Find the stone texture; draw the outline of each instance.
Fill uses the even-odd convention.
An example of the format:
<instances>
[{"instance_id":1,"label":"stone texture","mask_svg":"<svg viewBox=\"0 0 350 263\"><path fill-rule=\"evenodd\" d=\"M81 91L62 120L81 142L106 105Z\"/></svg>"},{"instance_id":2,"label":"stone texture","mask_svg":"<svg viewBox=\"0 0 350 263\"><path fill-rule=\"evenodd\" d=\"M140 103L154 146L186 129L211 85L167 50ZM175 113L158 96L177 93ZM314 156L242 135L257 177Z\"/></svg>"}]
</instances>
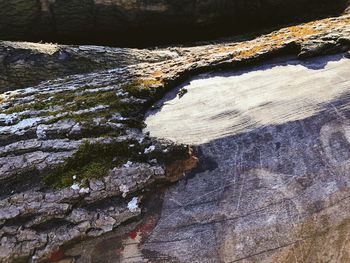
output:
<instances>
[{"instance_id":1,"label":"stone texture","mask_svg":"<svg viewBox=\"0 0 350 263\"><path fill-rule=\"evenodd\" d=\"M24 42L16 42L0 41L0 70L1 74L0 81L0 91L5 91L18 88L22 88L37 84L42 81L79 73L87 73L95 71L127 66L128 65L146 62L158 62L163 60L170 59L178 54L167 50L155 52L150 50L127 49L92 46L66 46L48 43L44 44Z\"/></svg>"},{"instance_id":2,"label":"stone texture","mask_svg":"<svg viewBox=\"0 0 350 263\"><path fill-rule=\"evenodd\" d=\"M204 71L238 67L284 54L305 57L348 51L349 47L349 15L337 18L331 18L282 29L248 41L230 41L193 47L182 47L154 50L148 59L106 70L89 69L90 73L73 75L74 71L61 78L54 74L48 76L43 83L41 75L27 75L34 86L1 93L0 116L1 210L0 234L1 238L1 259L5 262L15 262L21 259L34 262L51 256L55 258L57 250L82 238L94 237L110 231L129 219L134 219L137 214L130 213L127 208L129 197L133 197L158 183L162 184L176 181L188 170L195 167L197 160L189 153L173 165L161 160L168 155L174 160L179 157L175 155L178 147L142 134L144 111L167 91L193 75ZM63 163L79 149L81 144L86 141L92 143L126 143L130 149L126 153L138 156L139 162L133 166L125 155L125 163L112 168L106 178L77 182L70 187L55 191L42 186L41 178L49 173L56 164ZM288 152L283 155L287 160L275 161L282 166L272 170L254 172L257 156L243 148L239 154L251 154L252 161L243 169L251 178L250 183L239 183L244 177L237 176L237 187L248 187L262 177L262 184L266 184L265 188L278 183L277 187L283 187L286 180L293 175L292 156L298 155L305 150L298 135L288 133L300 129L302 134L312 136L311 141L319 143L317 131L304 132L298 122L287 124L284 135L293 139L293 148L297 152ZM315 179L315 187L321 189L319 195L311 196L302 222L307 222L315 209L319 209L330 193L338 194L338 183L325 167L324 177ZM337 155L329 165L339 165L339 172L345 169L346 150L341 147L345 141L343 136L332 136L332 153ZM315 122L304 124L307 129L326 127L327 121L334 121L332 114L316 117ZM150 240L156 240L153 251L161 251L161 243L165 249L168 243L159 239L158 232L162 236L163 227L155 230ZM279 201L289 190L282 191L273 188L269 193L281 193L271 196L271 201ZM240 204L239 209L259 208L259 200L250 203L247 196L247 202ZM192 257L191 252L197 243L192 242L182 255L184 260ZM216 147L230 160L232 151L225 148L226 142L222 142L222 147ZM267 139L248 133L246 139L254 138L263 146ZM141 51L122 49L123 54L148 54L149 50ZM303 184L312 185L308 180L303 181L301 176L300 189L296 187L294 194L300 193ZM238 233L254 221L242 220ZM80 47L76 55L89 53L90 47ZM251 256L252 246L241 253L239 257ZM225 182L218 180L202 187L213 187ZM17 71L13 68L0 76L4 78ZM231 254L223 254L222 259L237 260ZM256 251L273 248L269 242ZM209 216L215 219L225 218L225 215L216 214ZM200 220L210 223L205 213L201 214ZM280 215L288 222L288 211ZM331 127L339 127L344 124L330 123ZM197 257L205 258L206 249ZM24 43L8 43L12 46L20 46ZM92 47L92 55L101 48ZM203 154L210 155L210 145ZM40 47L40 54L44 53L45 45ZM310 159L315 158L317 153L311 152ZM229 203L235 203L228 192ZM236 244L227 237L224 242ZM33 67L33 72L38 72L41 67ZM164 202L164 212L169 208L168 204ZM172 259L177 260L178 255L169 255ZM32 45L28 52L36 52ZM336 220L342 221L340 212ZM14 83L14 79L8 78L9 83ZM120 49L110 48L112 53ZM227 177L238 174L227 173ZM207 238L206 242L210 243L213 239ZM188 236L194 233L184 231ZM200 194L201 186L195 194ZM44 56L44 60L53 58ZM222 162L221 156L216 162ZM270 131L275 136L277 131ZM273 179L280 176L280 181ZM200 180L198 176L192 180Z\"/></svg>"},{"instance_id":3,"label":"stone texture","mask_svg":"<svg viewBox=\"0 0 350 263\"><path fill-rule=\"evenodd\" d=\"M141 211L128 209L128 201L138 190L143 189L157 181L167 180L163 167L159 167L142 164L134 164L128 168L114 168L109 175L101 180L93 180L89 182L89 186L80 186L76 189L72 187L56 191L40 192L30 191L12 195L0 201L0 231L1 241L0 258L1 262L7 262L22 258L28 258L35 262L44 258L53 251L57 250L61 245L79 238L94 237L110 231L123 222L139 215ZM100 208L93 208L93 204L100 201ZM22 222L19 226L16 222ZM75 205L78 201L80 205Z\"/></svg>"},{"instance_id":4,"label":"stone texture","mask_svg":"<svg viewBox=\"0 0 350 263\"><path fill-rule=\"evenodd\" d=\"M233 72L231 77L226 74L207 74L203 82L193 82L188 86L188 93L180 99L167 101L164 108L153 115L152 125L147 129L155 136L198 145L195 152L201 161L186 181L182 181L166 191L159 220L149 237L140 247L140 251L147 251L139 259L150 254L157 258L168 256L182 262L296 262L348 262L350 245L348 241L350 209L348 200L350 189L349 160L350 156L349 123L349 97L350 79L347 73L350 69L350 60L341 54L300 61L286 61L282 63L265 64L239 72ZM190 117L177 119L177 114L183 110L188 115L195 110L196 124ZM178 125L159 130L156 123L161 127L169 118ZM175 128L180 127L187 131L185 136ZM187 99L192 100L188 107L183 107ZM203 90L197 94L191 85ZM199 106L201 101L205 108L192 109ZM220 94L211 93L214 87ZM203 127L197 127L198 123L204 123ZM167 117L167 111L174 113ZM199 131L203 137L197 136Z\"/></svg>"}]
</instances>

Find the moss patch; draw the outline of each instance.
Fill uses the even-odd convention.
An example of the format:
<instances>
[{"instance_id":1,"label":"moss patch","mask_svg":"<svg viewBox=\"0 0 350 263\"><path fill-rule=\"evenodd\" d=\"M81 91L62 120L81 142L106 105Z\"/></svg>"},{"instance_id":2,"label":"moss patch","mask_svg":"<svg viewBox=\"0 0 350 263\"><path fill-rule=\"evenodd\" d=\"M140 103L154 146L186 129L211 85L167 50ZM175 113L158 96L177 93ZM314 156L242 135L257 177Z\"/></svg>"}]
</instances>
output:
<instances>
[{"instance_id":1,"label":"moss patch","mask_svg":"<svg viewBox=\"0 0 350 263\"><path fill-rule=\"evenodd\" d=\"M136 79L129 83L122 85L122 89L127 92L131 95L137 97L148 97L157 90L156 89L155 87L162 85L162 81L161 80L151 79Z\"/></svg>"},{"instance_id":2,"label":"moss patch","mask_svg":"<svg viewBox=\"0 0 350 263\"><path fill-rule=\"evenodd\" d=\"M137 151L140 150L136 141L129 141L127 142L115 142L106 144L104 143L98 143L92 144L87 142L81 145L77 152L72 157L67 159L64 164L58 167L44 177L44 181L45 185L51 188L61 188L71 186L74 182L73 177L76 177L76 182L82 182L94 178L101 178L107 175L108 171L114 167L119 166L129 160L134 161L138 159ZM134 144L133 150L129 149L129 144Z\"/></svg>"},{"instance_id":3,"label":"moss patch","mask_svg":"<svg viewBox=\"0 0 350 263\"><path fill-rule=\"evenodd\" d=\"M124 134L126 129L135 128L139 130L144 129L143 111L154 99L163 86L161 77L152 79L135 79L123 85L112 90L96 90L92 87L86 85L74 90L59 91L55 93L43 93L35 95L34 101L20 104L20 95L13 98L14 105L2 112L9 113L22 112L28 110L40 110L40 117L54 117L45 124L55 123L60 120L69 119L73 120L80 124L81 129L79 133L72 135L73 139L100 137L110 137L115 138ZM184 147L157 145L157 150L145 154L145 148L156 143L147 138L141 143L134 140L123 142L101 143L83 143L74 155L62 164L44 173L43 178L44 184L49 188L63 188L68 187L77 182L83 185L93 178L101 178L107 175L112 168L120 166L128 161L144 163L154 159L160 164L166 164L185 156L188 151ZM114 114L123 118L112 118ZM98 109L93 109L97 106L104 106ZM162 151L165 147L169 147L167 151ZM111 123L120 124L117 127ZM94 89L93 93L88 89ZM95 122L96 117L99 121Z\"/></svg>"},{"instance_id":4,"label":"moss patch","mask_svg":"<svg viewBox=\"0 0 350 263\"><path fill-rule=\"evenodd\" d=\"M87 86L83 86L73 91L62 91L54 94L48 93L39 94L35 96L34 102L27 103L16 105L1 112L7 114L21 112L28 110L41 110L48 109L51 107L59 106L64 107L60 110L47 113L43 115L55 115L67 112L73 112L94 107L98 105L104 105L109 106L111 110L118 111L121 113L128 113L131 111L135 110L135 105L130 101L126 103L116 94L117 90L109 91L100 91L91 93L87 92L83 93L91 87ZM124 84L121 88L132 96L139 98L149 98L157 89L163 83L159 80L153 79L136 79L128 83Z\"/></svg>"},{"instance_id":5,"label":"moss patch","mask_svg":"<svg viewBox=\"0 0 350 263\"><path fill-rule=\"evenodd\" d=\"M134 140L125 141L123 142L101 143L96 143L92 144L87 142L83 143L78 150L72 157L67 159L64 164L57 167L52 171L47 174L44 178L45 185L50 188L62 188L71 186L74 182L78 182L84 185L90 179L102 178L108 174L108 171L115 167L119 167L128 161L144 163L154 159L156 159L159 164L167 165L176 161L188 158L189 148L185 145L177 145L170 143L158 144L155 150L148 154L143 154L146 148L155 143L146 138L146 141L142 144ZM166 147L167 151L163 151ZM73 181L73 177L77 178Z\"/></svg>"}]
</instances>

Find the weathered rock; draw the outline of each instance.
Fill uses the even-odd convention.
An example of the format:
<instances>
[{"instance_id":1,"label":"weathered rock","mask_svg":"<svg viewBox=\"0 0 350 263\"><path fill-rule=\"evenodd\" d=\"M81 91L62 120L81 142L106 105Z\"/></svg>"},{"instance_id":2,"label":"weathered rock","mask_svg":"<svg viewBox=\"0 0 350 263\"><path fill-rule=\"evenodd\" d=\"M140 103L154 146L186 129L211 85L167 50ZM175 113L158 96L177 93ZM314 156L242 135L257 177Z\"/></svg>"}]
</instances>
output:
<instances>
[{"instance_id":1,"label":"weathered rock","mask_svg":"<svg viewBox=\"0 0 350 263\"><path fill-rule=\"evenodd\" d=\"M98 236L110 231L123 222L139 215L141 210L130 210L128 203L130 196L136 195L138 190L144 189L158 181L167 180L164 170L160 167L154 167L142 164L135 164L128 168L117 168L110 172L110 175L100 180L93 180L88 187L81 186L73 187L51 192L40 192L30 191L14 195L0 201L0 231L1 241L0 258L1 262L13 261L19 258L27 258L31 257L34 262L46 256L51 252L56 250L62 245L73 240L90 236ZM92 204L100 202L100 208L94 209ZM74 205L78 200L80 205ZM21 222L20 226L15 222ZM50 222L57 222L53 223L50 227Z\"/></svg>"},{"instance_id":2,"label":"weathered rock","mask_svg":"<svg viewBox=\"0 0 350 263\"><path fill-rule=\"evenodd\" d=\"M32 85L36 85L41 81L74 74L85 73L130 65L145 62L157 62L176 57L176 53L164 50L160 50L156 52L148 50L127 49L90 46L66 46L46 43L46 44L19 42L0 41L0 70L1 74L0 81L0 90L1 92L13 89L27 87Z\"/></svg>"},{"instance_id":3,"label":"weathered rock","mask_svg":"<svg viewBox=\"0 0 350 263\"><path fill-rule=\"evenodd\" d=\"M346 51L350 45L349 16L342 16L313 22L280 30L249 41L219 43L195 47L166 49L153 51L150 62L147 57L144 63L133 63L107 70L94 69L88 74L71 75L57 79L55 74L48 76L47 81L33 87L6 92L0 95L0 123L1 215L0 229L1 235L1 256L3 261L12 262L21 259L36 261L45 258L66 244L82 238L94 237L110 231L127 220L139 215L140 211L133 213L127 208L135 206L127 201L152 184L178 180L185 170L193 168L198 161L183 151L186 147L176 147L142 134L144 111L168 90L190 76L203 71L226 68L232 68L283 54L300 55L304 57ZM59 186L66 185L62 190L54 190L43 187L42 178L53 180L61 179ZM58 164L71 164L58 173L51 173ZM143 54L150 52L123 49L124 52ZM43 79L31 74L30 78L35 84ZM157 60L158 54L171 54ZM172 166L168 157L172 160L181 159ZM4 78L16 70L3 73ZM87 48L81 47L78 55ZM40 68L33 67L34 72ZM107 172L101 175L100 170ZM94 150L101 149L101 153ZM109 163L103 162L106 158Z\"/></svg>"}]
</instances>

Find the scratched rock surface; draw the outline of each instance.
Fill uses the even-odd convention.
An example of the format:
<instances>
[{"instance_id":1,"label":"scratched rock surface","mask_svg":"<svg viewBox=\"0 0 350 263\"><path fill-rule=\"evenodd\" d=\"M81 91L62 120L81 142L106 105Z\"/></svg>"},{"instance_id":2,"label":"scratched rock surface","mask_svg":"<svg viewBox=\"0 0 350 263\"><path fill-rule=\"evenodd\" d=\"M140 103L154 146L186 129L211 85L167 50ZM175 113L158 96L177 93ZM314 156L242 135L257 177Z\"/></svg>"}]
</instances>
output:
<instances>
[{"instance_id":1,"label":"scratched rock surface","mask_svg":"<svg viewBox=\"0 0 350 263\"><path fill-rule=\"evenodd\" d=\"M350 68L350 60L341 55L307 60L302 62L290 61L250 69L239 74L210 74L194 80L188 85L188 92L183 97L166 101L164 107L149 117L151 134L196 144L199 158L203 160L188 180L180 182L166 192L160 218L150 237L143 245L143 249L175 258L180 262L349 262L350 207L349 203L350 185L350 166L349 107L350 79L348 75ZM177 125L163 127L166 118ZM189 117L176 119L180 112L184 112ZM179 133L178 126L186 131L186 135ZM187 99L198 103L186 104ZM195 106L201 107L198 111L191 109Z\"/></svg>"},{"instance_id":2,"label":"scratched rock surface","mask_svg":"<svg viewBox=\"0 0 350 263\"><path fill-rule=\"evenodd\" d=\"M68 245L113 231L148 211L139 200L148 193L156 193L153 187L181 179L184 172L195 167L197 160L188 148L153 138L142 132L145 111L168 91L199 72L232 68L239 69L243 66L287 54L302 58L334 53L342 54L350 48L349 16L342 16L286 28L246 41L233 40L197 46L157 49L153 51L91 47L75 47L56 45L20 43L3 43L2 59L15 54L1 76L5 81L0 88L8 91L0 94L0 235L0 260L7 262L29 261L36 262L42 259L57 260L62 250ZM205 232L191 232L190 227L198 227L187 207L183 212L189 214L188 222L176 213L172 215L170 211L177 211L184 201L192 202L193 196L200 197L204 204L210 205L217 195L208 193L236 177L234 196L228 189L226 203L217 202L219 206L233 205L234 210L205 209L196 215L204 227L213 225L211 220L231 222L231 218L242 218L241 213L259 210L263 204L285 204L283 200L291 199L291 207L295 198L303 198L302 189L315 184L315 192L320 196L307 195L308 206L300 207L300 222L307 222L316 234L319 221L307 221L312 213L339 200L337 186L346 192L346 170L347 150L341 127L346 131L346 122L337 124L337 118L346 118L346 87L332 79L328 93L334 91L332 96L314 97L312 106L333 104L329 111L310 110L306 107L307 114L300 119L280 117L290 122L271 123L265 128L271 133L250 129L209 140L194 152L201 159L197 172L165 193L163 207L157 227L153 230L155 222L138 227L148 233L147 238L132 234L128 243L134 245L133 237L141 241L139 245L128 251L123 260L128 260L135 248L144 257L178 261L214 260L205 254L219 246L211 246L212 239L205 237ZM263 232L263 221L250 221L245 218L239 227L215 232L218 237L228 236L220 241L222 254L221 258L231 261L276 248L260 239L261 249L250 239L235 242L229 239L237 231L237 239L250 236L238 234L252 225ZM120 68L110 64L104 69L91 67L84 73L75 71L79 55L92 62L102 49L100 58L109 61L120 51ZM40 74L40 63L45 62L63 69L72 66L73 70L58 75L50 74L46 77ZM243 196L259 189L261 195L274 191L281 193L254 199ZM282 216L288 222L294 222L294 210L286 205ZM51 48L71 52L72 61L60 58L60 52L51 52ZM20 81L15 78L16 72L28 77L33 86ZM280 109L277 95L272 104L266 104L264 109ZM289 239L281 237L281 247L288 245L287 241L298 243L291 235ZM199 241L209 244L198 253L194 251ZM239 254L228 249L231 245L244 248ZM189 226L182 234L176 232L180 225ZM342 220L341 210L348 214L344 208L335 213L337 220ZM304 95L304 105L309 106L310 93ZM337 61L347 65L347 59L338 57ZM22 68L34 65L30 74ZM108 254L105 246L99 260ZM190 88L188 94L181 93L183 99L192 94ZM56 68L48 67L46 72L55 72ZM329 130L340 131L334 137ZM327 224L326 217L322 217L321 224ZM29 55L17 56L18 51ZM331 102L339 96L342 101ZM303 95L296 89L296 97ZM292 183L284 185L289 177ZM332 65L326 61L325 69ZM334 192L334 198L326 199ZM328 243L333 240L325 236ZM258 198L258 192L251 197ZM269 237L262 232L261 237ZM178 202L175 206L171 200Z\"/></svg>"},{"instance_id":3,"label":"scratched rock surface","mask_svg":"<svg viewBox=\"0 0 350 263\"><path fill-rule=\"evenodd\" d=\"M66 252L79 262L264 262L349 262L350 176L349 172L350 158L350 113L349 109L350 97L350 60L347 53L318 57L301 61L296 59L281 59L233 72L229 71L199 75L180 87L188 91L180 97L177 90L170 92L158 105L159 109L148 112L146 119L147 130L154 136L195 145L195 153L200 163L185 179L165 190L158 198L154 207L149 208L142 221L128 229L123 229L109 236L71 248Z\"/></svg>"}]
</instances>

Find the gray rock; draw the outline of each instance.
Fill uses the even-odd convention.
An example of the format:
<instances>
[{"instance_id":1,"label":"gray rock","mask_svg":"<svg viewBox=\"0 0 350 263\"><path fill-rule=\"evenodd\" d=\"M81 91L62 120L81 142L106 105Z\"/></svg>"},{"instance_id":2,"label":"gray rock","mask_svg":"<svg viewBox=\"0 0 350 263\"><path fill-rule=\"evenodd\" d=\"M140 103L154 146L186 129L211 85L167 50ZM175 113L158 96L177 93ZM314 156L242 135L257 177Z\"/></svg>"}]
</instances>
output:
<instances>
[{"instance_id":1,"label":"gray rock","mask_svg":"<svg viewBox=\"0 0 350 263\"><path fill-rule=\"evenodd\" d=\"M204 70L217 70L263 59L292 50L296 56L303 50L312 56L343 51L348 48L348 16L310 22L304 25L283 29L248 41L216 43L194 47L174 48L154 51L95 47L78 47L10 42L0 43L0 57L8 57L9 66L3 77L13 87L15 72L28 72L32 56L16 56L23 51L39 56L38 61L46 61L54 73L45 75L49 70L34 62L32 72L20 83L36 83L33 87L6 92L0 95L0 181L2 185L0 199L0 262L15 262L20 259L35 262L45 259L53 252L65 245L90 237L97 237L140 215L142 210L128 208L128 204L137 195L158 183L174 182L182 178L185 171L194 167L194 157L164 165L163 156L172 158L177 146L142 135L143 120L139 113L180 79ZM347 193L346 165L347 155L345 131L347 123L342 121L342 115L334 115L331 107L310 119L290 122L257 131L246 131L243 135L216 141L203 147L204 160L214 159L208 165L197 170L198 175L170 188L166 193L162 214L158 226L142 246L173 259L194 260L209 260L219 250L223 261L251 258L255 251L270 251L279 242L286 247L291 242L297 242L301 229L310 222L311 230L304 232L314 237L321 234L317 231L327 225L341 230L334 232L342 242L341 225L348 214L346 204L341 202ZM127 167L119 166L112 169L105 177L74 182L74 186L58 190L44 189L40 179L56 165L61 164L74 155L84 142L106 144L117 143L129 147L128 154L119 157L125 163L132 161ZM112 62L107 66L87 69L88 74L71 75L74 70L65 71L59 51L66 52L68 57L73 56L74 65L113 60L118 52L126 62L117 67ZM91 111L91 104L110 106L105 110ZM281 211L276 218L266 225L273 211ZM173 211L184 205L180 216L174 216ZM328 238L324 232L325 244L331 244L335 238ZM129 153L136 159L145 160L144 164L130 159ZM193 197L203 199L186 205ZM320 213L330 206L333 213ZM154 151L144 152L152 145L156 146ZM263 152L259 154L254 145L258 145ZM235 184L225 186L233 177ZM298 222L295 229L289 222ZM15 50L15 57L7 55ZM348 98L341 93L340 100ZM285 145L277 144L282 138ZM246 163L238 161L248 157ZM232 247L238 251L231 255ZM300 210L300 220L295 213ZM276 239L275 232L282 234ZM177 246L178 252L170 251ZM49 80L37 85L40 80Z\"/></svg>"}]
</instances>

